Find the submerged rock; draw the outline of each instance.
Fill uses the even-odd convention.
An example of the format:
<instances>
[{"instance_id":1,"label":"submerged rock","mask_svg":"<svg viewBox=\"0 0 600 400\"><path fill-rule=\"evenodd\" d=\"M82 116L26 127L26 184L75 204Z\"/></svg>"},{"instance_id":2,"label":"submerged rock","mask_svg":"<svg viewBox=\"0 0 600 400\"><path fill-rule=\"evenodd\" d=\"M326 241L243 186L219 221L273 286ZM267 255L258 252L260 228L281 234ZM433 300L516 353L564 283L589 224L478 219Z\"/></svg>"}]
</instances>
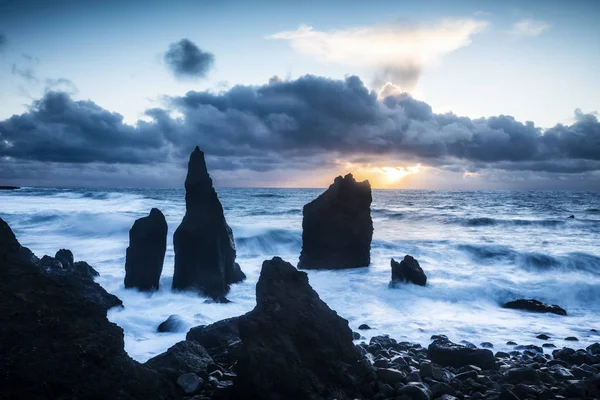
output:
<instances>
[{"instance_id":1,"label":"submerged rock","mask_svg":"<svg viewBox=\"0 0 600 400\"><path fill-rule=\"evenodd\" d=\"M470 365L474 365L484 369L495 369L495 360L494 355L490 350L484 349L475 349L453 343L451 341L442 339L436 339L429 345L427 353L432 362L436 363L443 366L454 367L461 367Z\"/></svg>"},{"instance_id":2,"label":"submerged rock","mask_svg":"<svg viewBox=\"0 0 600 400\"><path fill-rule=\"evenodd\" d=\"M6 222L0 219L0 344L0 385L3 398L38 399L103 398L126 399L164 399L177 398L174 387L164 380L157 372L142 366L130 358L124 350L123 330L107 320L106 313L109 308L121 304L119 299L109 294L90 277L67 269L47 271L38 264L30 251L20 246Z\"/></svg>"},{"instance_id":3,"label":"submerged rock","mask_svg":"<svg viewBox=\"0 0 600 400\"><path fill-rule=\"evenodd\" d=\"M187 330L187 324L180 316L176 315L171 315L157 327L157 332L165 333L166 332L183 332Z\"/></svg>"},{"instance_id":4,"label":"submerged rock","mask_svg":"<svg viewBox=\"0 0 600 400\"><path fill-rule=\"evenodd\" d=\"M175 232L173 240L175 253L175 267L173 279L173 289L180 290L194 290L216 300L221 300L229 292L229 285L243 280L245 276L235 261L236 255L233 234L225 219L222 206L213 187L211 179L207 171L203 152L197 147L189 158L188 171L185 183L186 193L186 213L180 225Z\"/></svg>"},{"instance_id":5,"label":"submerged rock","mask_svg":"<svg viewBox=\"0 0 600 400\"><path fill-rule=\"evenodd\" d=\"M553 313L559 315L565 316L567 315L566 311L557 305L549 305L533 299L519 299L514 301L508 302L503 305L503 308L516 309L542 313Z\"/></svg>"},{"instance_id":6,"label":"submerged rock","mask_svg":"<svg viewBox=\"0 0 600 400\"><path fill-rule=\"evenodd\" d=\"M372 371L352 342L353 337L347 321L340 317L323 302L309 284L307 275L277 256L264 262L256 290L257 305L253 310L239 318L239 330L242 344L240 357L236 368L238 376L235 386L236 393L244 398L273 399L363 398L372 396L369 380L374 378Z\"/></svg>"},{"instance_id":7,"label":"submerged rock","mask_svg":"<svg viewBox=\"0 0 600 400\"><path fill-rule=\"evenodd\" d=\"M352 268L368 266L370 262L370 248L373 232L373 225L370 212L370 207L372 200L370 185L368 181L356 182L351 173L344 177L338 176L330 187L316 199L304 206L303 211L303 217L302 250L300 255L298 267L304 269L337 269Z\"/></svg>"},{"instance_id":8,"label":"submerged rock","mask_svg":"<svg viewBox=\"0 0 600 400\"><path fill-rule=\"evenodd\" d=\"M411 283L422 286L426 285L427 278L423 270L416 259L409 255L406 255L403 260L399 263L392 258L391 261L392 279L390 283L391 288L399 284L406 283Z\"/></svg>"},{"instance_id":9,"label":"submerged rock","mask_svg":"<svg viewBox=\"0 0 600 400\"><path fill-rule=\"evenodd\" d=\"M148 216L136 220L129 232L129 246L126 251L126 261L125 268L126 272L124 283L126 288L136 288L143 291L159 290L159 282L163 267L167 243L167 238L168 228L166 220L162 212L156 208L152 208Z\"/></svg>"}]
</instances>

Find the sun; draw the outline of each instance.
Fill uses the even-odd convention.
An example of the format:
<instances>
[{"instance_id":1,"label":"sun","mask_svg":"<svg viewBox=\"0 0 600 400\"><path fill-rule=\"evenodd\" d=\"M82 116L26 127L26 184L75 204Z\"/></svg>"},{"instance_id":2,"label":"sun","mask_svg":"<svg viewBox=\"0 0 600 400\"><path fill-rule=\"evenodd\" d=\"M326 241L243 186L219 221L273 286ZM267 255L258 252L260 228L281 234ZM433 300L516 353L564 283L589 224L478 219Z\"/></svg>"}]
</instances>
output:
<instances>
[{"instance_id":1,"label":"sun","mask_svg":"<svg viewBox=\"0 0 600 400\"><path fill-rule=\"evenodd\" d=\"M366 164L346 162L339 162L338 164L343 167L340 169L344 171L352 172L357 180L363 180L368 179L373 188L393 188L398 187L405 177L421 172L421 164L410 166L382 166L375 166L372 164Z\"/></svg>"},{"instance_id":2,"label":"sun","mask_svg":"<svg viewBox=\"0 0 600 400\"><path fill-rule=\"evenodd\" d=\"M385 180L390 184L395 183L399 181L403 178L409 175L419 172L420 168L420 164L415 166L403 167L380 167L379 169Z\"/></svg>"}]
</instances>

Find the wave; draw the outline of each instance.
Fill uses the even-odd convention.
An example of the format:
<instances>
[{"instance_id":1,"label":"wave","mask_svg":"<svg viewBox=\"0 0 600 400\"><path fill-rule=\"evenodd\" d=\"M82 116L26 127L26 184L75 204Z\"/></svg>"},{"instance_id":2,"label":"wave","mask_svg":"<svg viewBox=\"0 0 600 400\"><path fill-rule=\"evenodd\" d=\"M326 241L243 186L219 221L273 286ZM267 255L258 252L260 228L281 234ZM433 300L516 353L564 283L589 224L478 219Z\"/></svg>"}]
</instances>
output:
<instances>
[{"instance_id":1,"label":"wave","mask_svg":"<svg viewBox=\"0 0 600 400\"><path fill-rule=\"evenodd\" d=\"M395 211L386 209L375 209L371 210L371 212L372 216L373 215L384 217L391 219L401 219L405 218L405 214L400 212Z\"/></svg>"},{"instance_id":2,"label":"wave","mask_svg":"<svg viewBox=\"0 0 600 400\"><path fill-rule=\"evenodd\" d=\"M272 256L282 254L298 253L302 244L301 233L297 231L286 230L282 229L269 229L247 236L236 236L235 240L238 253L245 256L254 256L263 255Z\"/></svg>"},{"instance_id":3,"label":"wave","mask_svg":"<svg viewBox=\"0 0 600 400\"><path fill-rule=\"evenodd\" d=\"M279 194L267 193L261 193L259 194L254 194L250 195L253 197L264 198L284 198L285 196Z\"/></svg>"},{"instance_id":4,"label":"wave","mask_svg":"<svg viewBox=\"0 0 600 400\"><path fill-rule=\"evenodd\" d=\"M595 274L600 274L600 257L591 254L579 252L571 252L563 255L557 256L535 252L519 252L509 246L499 245L481 245L462 244L455 246L460 250L467 253L470 257L481 263L491 264L502 263L511 263L523 269L536 271L543 270L561 270L583 272Z\"/></svg>"},{"instance_id":5,"label":"wave","mask_svg":"<svg viewBox=\"0 0 600 400\"><path fill-rule=\"evenodd\" d=\"M566 218L562 220L549 219L539 220L511 219L498 219L486 217L477 217L475 218L451 218L446 221L447 224L458 224L469 227L502 225L505 226L528 226L551 227L561 226L569 222Z\"/></svg>"},{"instance_id":6,"label":"wave","mask_svg":"<svg viewBox=\"0 0 600 400\"><path fill-rule=\"evenodd\" d=\"M600 209L596 208L590 208L585 210L586 213L596 214L600 214Z\"/></svg>"}]
</instances>

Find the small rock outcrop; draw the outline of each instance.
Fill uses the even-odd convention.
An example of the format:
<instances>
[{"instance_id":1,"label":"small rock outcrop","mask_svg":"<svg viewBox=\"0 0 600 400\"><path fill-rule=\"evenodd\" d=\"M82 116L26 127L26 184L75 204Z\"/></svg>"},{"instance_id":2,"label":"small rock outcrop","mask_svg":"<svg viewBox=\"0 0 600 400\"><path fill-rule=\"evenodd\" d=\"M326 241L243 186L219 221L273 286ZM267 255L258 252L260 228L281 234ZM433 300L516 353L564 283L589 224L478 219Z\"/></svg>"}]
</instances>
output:
<instances>
[{"instance_id":1,"label":"small rock outcrop","mask_svg":"<svg viewBox=\"0 0 600 400\"><path fill-rule=\"evenodd\" d=\"M230 284L242 281L246 277L235 262L236 252L232 231L226 222L221 204L213 187L211 179L207 171L203 152L197 146L189 159L187 176L185 181L186 195L186 213L180 225L174 235L175 267L172 287L176 290L194 290L216 300L224 300L224 296L228 293Z\"/></svg>"},{"instance_id":2,"label":"small rock outcrop","mask_svg":"<svg viewBox=\"0 0 600 400\"><path fill-rule=\"evenodd\" d=\"M0 344L0 385L2 398L27 399L107 398L120 399L170 399L178 397L174 387L155 371L142 366L130 358L124 350L123 330L107 320L106 313L108 308L120 305L122 301L108 293L87 275L76 273L76 269L63 268L61 261L54 259L62 268L46 269L30 251L19 244L9 226L0 218Z\"/></svg>"},{"instance_id":3,"label":"small rock outcrop","mask_svg":"<svg viewBox=\"0 0 600 400\"><path fill-rule=\"evenodd\" d=\"M427 277L416 259L409 255L406 255L403 260L399 263L392 258L391 261L391 266L392 276L390 284L391 287L395 287L400 284L411 283L422 286L425 286L427 281Z\"/></svg>"},{"instance_id":4,"label":"small rock outcrop","mask_svg":"<svg viewBox=\"0 0 600 400\"><path fill-rule=\"evenodd\" d=\"M264 262L256 289L257 304L255 309L238 318L239 330L242 346L236 370L238 375L234 390L245 398L270 399L368 398L373 395L368 380L374 373L352 343L353 337L347 321L339 316L323 302L309 284L307 275L277 256Z\"/></svg>"},{"instance_id":5,"label":"small rock outcrop","mask_svg":"<svg viewBox=\"0 0 600 400\"><path fill-rule=\"evenodd\" d=\"M162 212L156 208L152 208L148 216L136 220L129 232L129 246L126 251L126 261L125 268L126 272L124 283L126 288L136 288L142 291L149 291L158 290L160 277L162 272L167 243L167 238L168 228L166 220Z\"/></svg>"},{"instance_id":6,"label":"small rock outcrop","mask_svg":"<svg viewBox=\"0 0 600 400\"><path fill-rule=\"evenodd\" d=\"M316 199L304 206L303 211L303 218L302 249L299 261L298 267L302 269L342 269L368 266L370 262L370 249L373 232L373 225L370 212L370 207L372 199L369 181L357 182L350 173L344 177L338 176L330 187Z\"/></svg>"},{"instance_id":7,"label":"small rock outcrop","mask_svg":"<svg viewBox=\"0 0 600 400\"><path fill-rule=\"evenodd\" d=\"M444 338L440 338L433 341L428 348L427 353L429 359L433 362L442 366L459 368L464 366L473 365L488 370L495 368L495 359L494 355L490 350L471 348L454 343Z\"/></svg>"},{"instance_id":8,"label":"small rock outcrop","mask_svg":"<svg viewBox=\"0 0 600 400\"><path fill-rule=\"evenodd\" d=\"M523 310L532 312L545 313L553 313L559 315L566 316L567 314L565 310L557 305L551 305L543 303L537 300L531 299L520 299L506 303L501 307L505 308Z\"/></svg>"},{"instance_id":9,"label":"small rock outcrop","mask_svg":"<svg viewBox=\"0 0 600 400\"><path fill-rule=\"evenodd\" d=\"M188 325L179 315L170 315L166 320L159 324L157 328L157 332L163 333L172 332L184 332L188 329Z\"/></svg>"}]
</instances>

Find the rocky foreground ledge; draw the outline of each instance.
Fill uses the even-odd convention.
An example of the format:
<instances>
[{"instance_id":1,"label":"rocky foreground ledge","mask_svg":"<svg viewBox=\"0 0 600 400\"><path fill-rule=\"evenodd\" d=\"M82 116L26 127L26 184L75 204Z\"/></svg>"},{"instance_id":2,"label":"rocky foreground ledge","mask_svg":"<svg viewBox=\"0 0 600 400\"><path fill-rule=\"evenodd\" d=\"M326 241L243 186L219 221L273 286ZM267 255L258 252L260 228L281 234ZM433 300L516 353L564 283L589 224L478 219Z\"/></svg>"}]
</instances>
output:
<instances>
[{"instance_id":1,"label":"rocky foreground ledge","mask_svg":"<svg viewBox=\"0 0 600 400\"><path fill-rule=\"evenodd\" d=\"M39 259L17 241L8 225L0 219L0 398L27 399L343 399L363 398L384 399L577 399L600 398L600 343L578 350L563 348L546 355L543 349L532 345L517 347L509 354L455 344L442 335L434 336L428 348L382 336L373 337L369 343L354 345L353 339L361 336L349 329L348 322L327 306L309 284L307 275L278 257L264 262L256 290L257 304L254 310L242 316L190 329L185 340L144 364L136 363L124 351L122 330L106 318L107 309L122 303L93 281L94 270L86 263L73 263L71 252L59 251L56 256Z\"/></svg>"}]
</instances>

